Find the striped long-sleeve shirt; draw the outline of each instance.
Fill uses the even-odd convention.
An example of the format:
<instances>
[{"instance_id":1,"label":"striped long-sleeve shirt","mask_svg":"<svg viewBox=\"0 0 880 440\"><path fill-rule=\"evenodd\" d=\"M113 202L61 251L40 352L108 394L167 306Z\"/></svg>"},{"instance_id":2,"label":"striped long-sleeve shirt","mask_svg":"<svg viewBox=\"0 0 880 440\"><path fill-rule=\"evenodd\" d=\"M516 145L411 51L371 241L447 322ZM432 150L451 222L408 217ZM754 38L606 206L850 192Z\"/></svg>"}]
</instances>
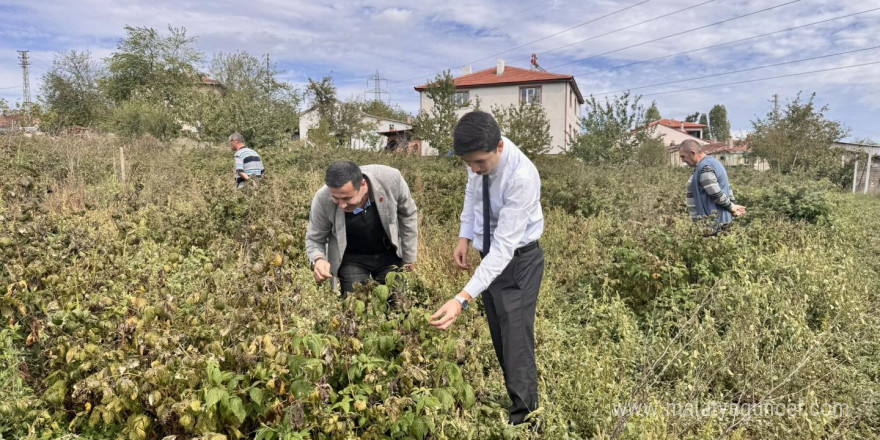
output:
<instances>
[{"instance_id":1,"label":"striped long-sleeve shirt","mask_svg":"<svg viewBox=\"0 0 880 440\"><path fill-rule=\"evenodd\" d=\"M706 192L716 205L725 210L731 211L735 200L732 188L731 187L729 196L722 191L717 179L714 169L710 166L706 164L701 170L699 174L699 185ZM693 193L693 173L687 183L687 206L690 217L695 220L700 218L697 212L695 197Z\"/></svg>"},{"instance_id":2,"label":"striped long-sleeve shirt","mask_svg":"<svg viewBox=\"0 0 880 440\"><path fill-rule=\"evenodd\" d=\"M242 147L234 154L235 166L235 170L236 184L240 187L244 181L244 180L239 173L244 173L250 176L262 176L264 171L264 167L260 157L254 150L246 147Z\"/></svg>"}]
</instances>

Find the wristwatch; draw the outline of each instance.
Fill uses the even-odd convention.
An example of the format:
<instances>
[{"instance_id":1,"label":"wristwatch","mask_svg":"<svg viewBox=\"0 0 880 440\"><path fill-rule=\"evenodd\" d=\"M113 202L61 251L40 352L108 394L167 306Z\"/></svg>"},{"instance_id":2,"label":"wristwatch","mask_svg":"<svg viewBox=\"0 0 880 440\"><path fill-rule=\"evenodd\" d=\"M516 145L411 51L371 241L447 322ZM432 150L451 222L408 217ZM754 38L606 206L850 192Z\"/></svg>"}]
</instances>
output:
<instances>
[{"instance_id":1,"label":"wristwatch","mask_svg":"<svg viewBox=\"0 0 880 440\"><path fill-rule=\"evenodd\" d=\"M469 307L469 301L459 295L456 295L455 298L461 305L462 310L467 310Z\"/></svg>"},{"instance_id":2,"label":"wristwatch","mask_svg":"<svg viewBox=\"0 0 880 440\"><path fill-rule=\"evenodd\" d=\"M310 264L311 270L314 270L316 263L321 260L325 260L325 258L324 257L319 255L312 260Z\"/></svg>"}]
</instances>

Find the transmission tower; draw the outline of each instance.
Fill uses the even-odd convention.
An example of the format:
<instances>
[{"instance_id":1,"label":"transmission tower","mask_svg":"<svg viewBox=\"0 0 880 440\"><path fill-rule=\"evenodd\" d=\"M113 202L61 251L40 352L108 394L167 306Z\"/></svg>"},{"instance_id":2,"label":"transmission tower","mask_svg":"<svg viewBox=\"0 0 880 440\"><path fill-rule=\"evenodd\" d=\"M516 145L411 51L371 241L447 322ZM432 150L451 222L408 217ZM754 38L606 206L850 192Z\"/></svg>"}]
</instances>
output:
<instances>
[{"instance_id":1,"label":"transmission tower","mask_svg":"<svg viewBox=\"0 0 880 440\"><path fill-rule=\"evenodd\" d=\"M23 106L28 124L30 121L31 100L29 80L29 65L28 50L18 51L22 70L23 78L22 82L23 88L22 94Z\"/></svg>"},{"instance_id":2,"label":"transmission tower","mask_svg":"<svg viewBox=\"0 0 880 440\"><path fill-rule=\"evenodd\" d=\"M382 101L382 94L386 94L390 93L386 90L382 89L382 82L384 81L387 87L387 79L382 78L377 70L375 75L368 78L367 81L368 87L372 81L372 85L373 101Z\"/></svg>"}]
</instances>

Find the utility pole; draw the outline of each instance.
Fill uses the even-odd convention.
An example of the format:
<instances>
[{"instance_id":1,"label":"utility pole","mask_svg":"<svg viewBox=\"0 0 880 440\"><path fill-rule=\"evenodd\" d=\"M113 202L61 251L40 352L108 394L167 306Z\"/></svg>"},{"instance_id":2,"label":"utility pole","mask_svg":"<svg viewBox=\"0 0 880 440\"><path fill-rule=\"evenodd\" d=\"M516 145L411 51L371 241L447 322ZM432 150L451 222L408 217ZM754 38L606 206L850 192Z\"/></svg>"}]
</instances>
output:
<instances>
[{"instance_id":1,"label":"utility pole","mask_svg":"<svg viewBox=\"0 0 880 440\"><path fill-rule=\"evenodd\" d=\"M22 68L23 79L22 83L23 87L22 94L23 106L28 124L30 126L30 120L31 100L29 80L29 59L27 50L22 51L18 51L19 55L20 64Z\"/></svg>"},{"instance_id":2,"label":"utility pole","mask_svg":"<svg viewBox=\"0 0 880 440\"><path fill-rule=\"evenodd\" d=\"M779 107L778 94L774 94L773 96L774 98L774 116L778 118L779 112Z\"/></svg>"},{"instance_id":3,"label":"utility pole","mask_svg":"<svg viewBox=\"0 0 880 440\"><path fill-rule=\"evenodd\" d=\"M382 81L385 81L387 87L387 80L380 76L378 70L377 70L375 75L368 78L367 83L369 87L371 80L373 84L372 92L374 96L373 101L382 101L382 94L386 94L390 93L386 90L383 90L381 86Z\"/></svg>"}]
</instances>

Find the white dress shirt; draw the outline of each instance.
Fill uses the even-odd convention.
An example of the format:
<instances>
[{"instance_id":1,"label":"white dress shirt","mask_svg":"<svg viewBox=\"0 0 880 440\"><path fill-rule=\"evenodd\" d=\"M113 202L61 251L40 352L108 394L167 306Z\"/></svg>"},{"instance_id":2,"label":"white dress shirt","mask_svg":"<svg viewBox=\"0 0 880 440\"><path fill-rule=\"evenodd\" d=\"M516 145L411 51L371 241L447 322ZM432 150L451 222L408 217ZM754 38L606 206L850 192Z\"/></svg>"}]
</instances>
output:
<instances>
[{"instance_id":1,"label":"white dress shirt","mask_svg":"<svg viewBox=\"0 0 880 440\"><path fill-rule=\"evenodd\" d=\"M539 239L543 232L544 221L540 200L540 176L534 164L507 137L502 137L503 147L500 160L496 167L489 175L491 250L483 260L463 290L475 298L486 289L497 278L510 262L516 249ZM483 221L482 176L467 168L468 177L463 210L460 217L461 223L459 237L472 240L475 249L482 251Z\"/></svg>"}]
</instances>

